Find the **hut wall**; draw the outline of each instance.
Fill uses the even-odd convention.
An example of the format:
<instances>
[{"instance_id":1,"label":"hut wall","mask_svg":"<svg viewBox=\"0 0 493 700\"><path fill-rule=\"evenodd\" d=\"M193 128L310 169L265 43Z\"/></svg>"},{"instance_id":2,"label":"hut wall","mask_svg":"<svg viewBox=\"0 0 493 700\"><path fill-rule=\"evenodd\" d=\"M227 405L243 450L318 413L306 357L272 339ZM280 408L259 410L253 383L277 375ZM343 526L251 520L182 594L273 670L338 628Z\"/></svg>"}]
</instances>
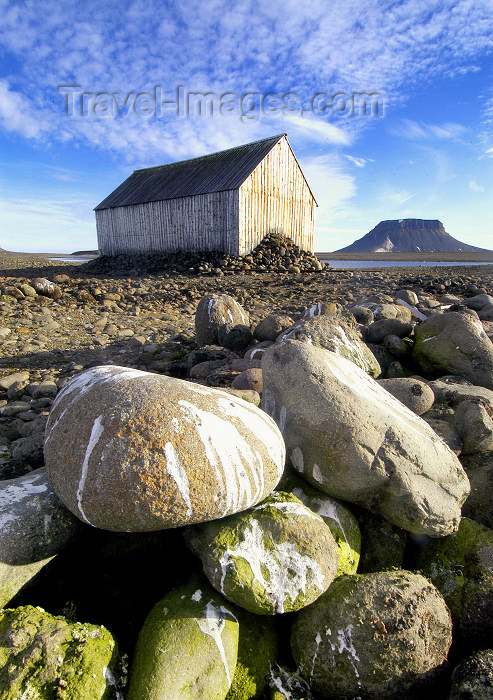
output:
<instances>
[{"instance_id":1,"label":"hut wall","mask_svg":"<svg viewBox=\"0 0 493 700\"><path fill-rule=\"evenodd\" d=\"M99 249L103 255L162 253L178 251L220 250L226 253L238 255L238 190L225 191L100 210L95 211Z\"/></svg>"},{"instance_id":2,"label":"hut wall","mask_svg":"<svg viewBox=\"0 0 493 700\"><path fill-rule=\"evenodd\" d=\"M316 204L287 140L283 138L272 149L240 187L239 194L239 254L243 255L251 251L268 232L278 231L286 235L304 250L313 252L314 218Z\"/></svg>"}]
</instances>

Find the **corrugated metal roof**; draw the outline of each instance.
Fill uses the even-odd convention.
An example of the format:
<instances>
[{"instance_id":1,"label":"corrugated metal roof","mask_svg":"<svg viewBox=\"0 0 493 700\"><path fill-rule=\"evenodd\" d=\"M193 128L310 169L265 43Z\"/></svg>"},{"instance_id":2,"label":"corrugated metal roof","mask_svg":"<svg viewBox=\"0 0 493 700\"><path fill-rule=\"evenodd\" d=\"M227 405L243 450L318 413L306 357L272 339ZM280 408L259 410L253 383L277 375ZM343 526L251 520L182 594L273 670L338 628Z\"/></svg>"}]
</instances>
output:
<instances>
[{"instance_id":1,"label":"corrugated metal roof","mask_svg":"<svg viewBox=\"0 0 493 700\"><path fill-rule=\"evenodd\" d=\"M136 170L94 209L98 210L145 203L150 202L234 189L240 186L269 152L286 134L281 134L276 136L208 155L154 167Z\"/></svg>"}]
</instances>

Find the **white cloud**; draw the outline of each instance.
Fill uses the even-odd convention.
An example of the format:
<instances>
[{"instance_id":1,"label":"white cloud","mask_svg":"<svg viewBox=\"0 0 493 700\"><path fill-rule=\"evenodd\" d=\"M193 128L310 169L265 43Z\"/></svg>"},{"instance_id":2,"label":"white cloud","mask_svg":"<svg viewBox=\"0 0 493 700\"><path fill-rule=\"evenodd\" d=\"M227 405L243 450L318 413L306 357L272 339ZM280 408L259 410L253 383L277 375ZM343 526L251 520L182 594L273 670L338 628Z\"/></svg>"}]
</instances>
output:
<instances>
[{"instance_id":1,"label":"white cloud","mask_svg":"<svg viewBox=\"0 0 493 700\"><path fill-rule=\"evenodd\" d=\"M11 97L5 126L34 139L50 128L52 139L78 141L128 156L128 144L142 143L143 135L157 144L169 125L160 120L143 127L142 120L128 121L123 128L112 119L91 120L90 127L79 120L62 120L63 98L55 91L58 84L79 84L87 91L137 91L158 83L170 90L180 83L189 90L297 92L305 102L318 92L382 91L393 104L400 102L415 82L452 71L473 70L474 58L492 47L491 27L493 8L489 2L462 0L444 0L439 4L411 0L398 4L366 3L353 0L337 4L310 0L308 7L293 0L273 0L259 5L252 0L232 4L227 0L211 0L191 6L183 0L164 5L156 0L123 2L116 14L113 5L90 0L82 6L63 0L56 6L49 0L40 0L21 6L5 5L0 41L21 63L19 76L20 98ZM356 131L368 128L369 119L349 119L335 124L326 120L294 117L290 123L308 142L346 145L354 141ZM425 125L407 124L409 138L455 139L461 135L461 124ZM41 123L28 108L19 124L11 117L29 93L29 103L51 107ZM169 129L170 138L185 140L192 130L176 117L174 127ZM240 131L222 122L200 127L212 134L214 128L229 135Z\"/></svg>"},{"instance_id":2,"label":"white cloud","mask_svg":"<svg viewBox=\"0 0 493 700\"><path fill-rule=\"evenodd\" d=\"M353 140L351 135L346 131L321 118L306 115L302 116L289 116L286 121L289 126L291 132L292 126L297 131L313 141L336 145L349 145Z\"/></svg>"},{"instance_id":3,"label":"white cloud","mask_svg":"<svg viewBox=\"0 0 493 700\"><path fill-rule=\"evenodd\" d=\"M403 205L405 203L414 198L415 198L416 194L403 189L397 189L391 186L386 186L381 191L378 199L392 210Z\"/></svg>"},{"instance_id":4,"label":"white cloud","mask_svg":"<svg viewBox=\"0 0 493 700\"><path fill-rule=\"evenodd\" d=\"M23 241L22 250L29 252L73 252L74 248L83 249L97 249L97 243L94 212L92 211L94 203L82 200L74 201L17 198L9 200L0 199L0 217L2 224L1 246L5 249L14 251L19 250L19 242ZM72 234L77 230L77 235Z\"/></svg>"},{"instance_id":5,"label":"white cloud","mask_svg":"<svg viewBox=\"0 0 493 700\"><path fill-rule=\"evenodd\" d=\"M11 90L7 81L0 79L0 125L7 131L17 133L24 137L31 139L38 139L49 127L45 120L39 113L31 102L21 93Z\"/></svg>"},{"instance_id":6,"label":"white cloud","mask_svg":"<svg viewBox=\"0 0 493 700\"><path fill-rule=\"evenodd\" d=\"M356 157L347 154L346 153L344 157L357 167L361 168L365 167L367 163L372 162L374 162L374 160L370 158Z\"/></svg>"},{"instance_id":7,"label":"white cloud","mask_svg":"<svg viewBox=\"0 0 493 700\"><path fill-rule=\"evenodd\" d=\"M398 124L392 125L389 129L391 133L402 138L413 140L431 140L435 139L444 140L456 140L468 130L462 124L454 123L447 123L440 125L429 124L408 119L404 119Z\"/></svg>"},{"instance_id":8,"label":"white cloud","mask_svg":"<svg viewBox=\"0 0 493 700\"><path fill-rule=\"evenodd\" d=\"M470 180L468 184L470 190L477 193L483 193L485 190L484 186L480 185L474 180Z\"/></svg>"},{"instance_id":9,"label":"white cloud","mask_svg":"<svg viewBox=\"0 0 493 700\"><path fill-rule=\"evenodd\" d=\"M299 159L302 170L309 183L318 205L315 216L315 245L318 250L333 250L339 247L335 238L332 226L335 219L345 218L349 202L355 197L357 191L354 177L346 173L341 160L336 155L323 155L325 156L307 157Z\"/></svg>"}]
</instances>

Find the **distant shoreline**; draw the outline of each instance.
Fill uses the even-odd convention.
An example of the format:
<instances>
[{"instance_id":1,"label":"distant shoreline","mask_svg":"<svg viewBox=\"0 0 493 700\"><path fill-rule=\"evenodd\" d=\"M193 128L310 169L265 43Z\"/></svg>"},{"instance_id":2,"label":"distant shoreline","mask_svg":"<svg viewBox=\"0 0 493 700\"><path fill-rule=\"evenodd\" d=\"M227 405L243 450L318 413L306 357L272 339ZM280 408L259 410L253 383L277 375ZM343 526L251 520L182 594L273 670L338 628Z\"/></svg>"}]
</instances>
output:
<instances>
[{"instance_id":1,"label":"distant shoreline","mask_svg":"<svg viewBox=\"0 0 493 700\"><path fill-rule=\"evenodd\" d=\"M354 252L350 253L346 252L316 252L315 254L319 259L330 260L362 260L393 261L419 261L442 262L493 262L493 251L488 252L424 252L420 253L410 252L381 253L373 252ZM97 251L84 251L68 253L53 252L49 253L39 252L17 252L0 250L1 255L17 256L46 257L50 258L63 257L72 257L92 259L98 257Z\"/></svg>"},{"instance_id":2,"label":"distant shoreline","mask_svg":"<svg viewBox=\"0 0 493 700\"><path fill-rule=\"evenodd\" d=\"M427 252L419 253L409 252L381 253L371 252L359 253L355 252L351 253L345 252L316 252L317 257L322 260L359 260L392 261L441 262L462 262L466 263L483 262L489 262L493 263L493 251L489 252Z\"/></svg>"}]
</instances>

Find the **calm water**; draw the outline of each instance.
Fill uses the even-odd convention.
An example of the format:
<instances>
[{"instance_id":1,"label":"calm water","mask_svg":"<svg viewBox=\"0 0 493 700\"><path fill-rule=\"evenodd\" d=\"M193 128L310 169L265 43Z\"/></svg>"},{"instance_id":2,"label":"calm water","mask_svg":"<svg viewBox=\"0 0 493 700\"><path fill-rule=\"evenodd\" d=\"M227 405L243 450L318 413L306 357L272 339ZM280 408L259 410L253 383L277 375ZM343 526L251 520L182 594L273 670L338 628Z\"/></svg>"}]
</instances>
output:
<instances>
[{"instance_id":1,"label":"calm water","mask_svg":"<svg viewBox=\"0 0 493 700\"><path fill-rule=\"evenodd\" d=\"M360 268L395 267L414 267L418 266L427 267L452 266L490 265L493 263L489 262L442 262L420 261L395 261L357 260L335 260L328 258L319 258L323 261L330 262L331 266L335 268Z\"/></svg>"},{"instance_id":2,"label":"calm water","mask_svg":"<svg viewBox=\"0 0 493 700\"><path fill-rule=\"evenodd\" d=\"M49 258L49 260L58 261L81 262L88 262L91 258L69 256L65 257L53 257Z\"/></svg>"}]
</instances>

